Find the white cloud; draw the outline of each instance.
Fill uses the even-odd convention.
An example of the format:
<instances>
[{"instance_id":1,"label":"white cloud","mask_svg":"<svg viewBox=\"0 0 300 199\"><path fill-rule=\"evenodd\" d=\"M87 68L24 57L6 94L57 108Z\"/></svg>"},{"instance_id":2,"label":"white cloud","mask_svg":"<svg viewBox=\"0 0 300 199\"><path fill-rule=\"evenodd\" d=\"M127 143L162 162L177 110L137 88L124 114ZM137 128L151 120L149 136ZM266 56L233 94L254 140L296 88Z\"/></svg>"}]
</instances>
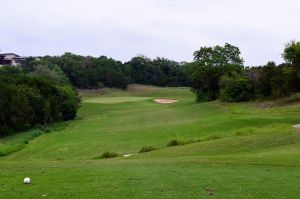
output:
<instances>
[{"instance_id":1,"label":"white cloud","mask_svg":"<svg viewBox=\"0 0 300 199\"><path fill-rule=\"evenodd\" d=\"M0 2L1 7L6 8L1 10L0 48L4 51L12 51L24 55L30 55L61 54L67 51L87 55L105 55L125 61L139 53L152 57L163 56L180 61L185 60L190 61L195 50L204 45L222 44L228 42L240 47L246 64L253 65L263 64L271 60L281 62L281 52L285 43L292 39L300 39L300 26L298 22L300 18L299 8L300 4L299 0L267 0L263 1L259 0L171 0L76 0L11 0Z\"/></svg>"}]
</instances>

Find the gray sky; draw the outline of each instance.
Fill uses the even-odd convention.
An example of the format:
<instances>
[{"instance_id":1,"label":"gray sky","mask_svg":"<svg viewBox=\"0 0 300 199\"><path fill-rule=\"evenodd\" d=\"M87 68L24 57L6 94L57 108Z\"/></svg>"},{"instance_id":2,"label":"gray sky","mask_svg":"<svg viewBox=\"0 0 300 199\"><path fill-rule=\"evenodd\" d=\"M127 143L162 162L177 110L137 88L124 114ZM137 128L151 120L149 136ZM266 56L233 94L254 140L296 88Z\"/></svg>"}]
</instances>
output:
<instances>
[{"instance_id":1,"label":"gray sky","mask_svg":"<svg viewBox=\"0 0 300 199\"><path fill-rule=\"evenodd\" d=\"M285 43L293 39L300 40L300 0L294 0L153 0L25 0L0 0L1 11L0 48L4 52L13 52L23 55L60 55L67 51L79 54L96 56L105 55L119 60L126 61L138 54L143 54L152 58L162 56L179 61L191 61L193 52L203 46L210 46L227 42L240 47L246 65L257 65L264 64L268 61L282 62L281 54Z\"/></svg>"}]
</instances>

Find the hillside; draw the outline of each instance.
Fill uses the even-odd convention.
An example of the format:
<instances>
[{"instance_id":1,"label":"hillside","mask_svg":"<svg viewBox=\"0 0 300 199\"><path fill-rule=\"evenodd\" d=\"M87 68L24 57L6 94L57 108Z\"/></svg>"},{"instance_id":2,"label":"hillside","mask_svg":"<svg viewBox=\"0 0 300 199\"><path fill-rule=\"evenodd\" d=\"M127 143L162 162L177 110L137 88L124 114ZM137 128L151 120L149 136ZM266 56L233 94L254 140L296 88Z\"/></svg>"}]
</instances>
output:
<instances>
[{"instance_id":1,"label":"hillside","mask_svg":"<svg viewBox=\"0 0 300 199\"><path fill-rule=\"evenodd\" d=\"M298 198L299 193L300 165L300 130L291 126L300 123L300 104L294 101L286 105L272 103L272 107L260 102L232 103L210 102L196 103L192 92L187 88L163 88L139 85L130 85L127 91L112 89L89 91L81 91L83 103L75 120L52 126L51 133L44 134L30 141L23 149L0 158L0 197L7 198L149 198L246 198L264 199L269 198ZM120 157L109 159L94 159L106 151L115 152L121 155L134 154L129 157ZM172 104L160 104L152 101L157 98L166 98L175 99L179 101ZM0 142L0 148L12 144L27 133ZM146 153L138 153L143 146L153 146L156 150ZM26 186L21 182L26 175L32 178L32 184ZM184 145L168 147L169 140L176 140Z\"/></svg>"}]
</instances>

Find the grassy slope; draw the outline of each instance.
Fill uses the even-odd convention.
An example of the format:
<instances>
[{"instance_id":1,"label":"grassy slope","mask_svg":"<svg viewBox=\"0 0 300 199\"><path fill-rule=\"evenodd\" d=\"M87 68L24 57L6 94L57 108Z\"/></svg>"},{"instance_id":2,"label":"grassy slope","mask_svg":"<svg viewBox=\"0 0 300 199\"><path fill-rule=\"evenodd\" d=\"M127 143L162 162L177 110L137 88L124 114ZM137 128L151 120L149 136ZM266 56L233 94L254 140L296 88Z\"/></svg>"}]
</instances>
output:
<instances>
[{"instance_id":1,"label":"grassy slope","mask_svg":"<svg viewBox=\"0 0 300 199\"><path fill-rule=\"evenodd\" d=\"M99 96L90 94L85 98L77 120L65 123L63 127L49 134L44 134L32 141L22 150L0 159L0 196L7 198L38 198L45 194L50 198L298 198L299 193L300 165L300 132L292 128L291 124L300 123L300 106L295 105L286 107L259 108L255 103L225 104L215 102L195 104L193 94L186 88L160 88L136 85L129 88L128 92L113 90L107 90ZM105 151L111 151L123 154L134 153L130 158L120 158L105 160L91 160L95 157L100 155ZM175 138L181 140L201 139L206 141L175 147L165 148L168 141ZM158 104L151 102L154 97L166 97L180 99L179 103L166 105ZM143 154L136 154L141 147L146 145L150 145L161 149ZM22 185L22 179L29 175L34 182L28 186Z\"/></svg>"}]
</instances>

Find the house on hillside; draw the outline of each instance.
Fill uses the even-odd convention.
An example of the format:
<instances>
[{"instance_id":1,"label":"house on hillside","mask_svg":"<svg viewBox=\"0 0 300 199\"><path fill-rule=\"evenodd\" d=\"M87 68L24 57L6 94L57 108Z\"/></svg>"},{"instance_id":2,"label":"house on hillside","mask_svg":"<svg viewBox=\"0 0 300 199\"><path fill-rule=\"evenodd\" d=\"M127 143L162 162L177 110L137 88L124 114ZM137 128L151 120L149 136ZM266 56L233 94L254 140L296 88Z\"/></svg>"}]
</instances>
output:
<instances>
[{"instance_id":1,"label":"house on hillside","mask_svg":"<svg viewBox=\"0 0 300 199\"><path fill-rule=\"evenodd\" d=\"M19 65L23 63L28 59L32 58L37 60L38 59L40 58L38 57L23 57L13 53L3 53L5 54L0 54L0 65L10 65L14 66Z\"/></svg>"}]
</instances>

